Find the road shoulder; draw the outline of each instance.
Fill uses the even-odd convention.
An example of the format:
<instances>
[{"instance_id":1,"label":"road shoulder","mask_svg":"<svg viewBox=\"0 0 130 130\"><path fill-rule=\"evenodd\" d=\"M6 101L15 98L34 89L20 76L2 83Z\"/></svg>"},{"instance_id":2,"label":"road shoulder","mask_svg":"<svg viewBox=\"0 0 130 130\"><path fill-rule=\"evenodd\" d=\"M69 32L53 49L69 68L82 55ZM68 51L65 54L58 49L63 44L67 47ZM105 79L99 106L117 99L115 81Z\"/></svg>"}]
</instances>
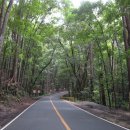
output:
<instances>
[{"instance_id":1,"label":"road shoulder","mask_svg":"<svg viewBox=\"0 0 130 130\"><path fill-rule=\"evenodd\" d=\"M72 105L73 105L78 108L82 110L90 113L91 114L96 116L97 117L107 121L113 124L118 125L125 128L129 130L130 128L130 112L123 111L121 110L117 110L111 109L111 110L108 108L99 104L98 104L91 102L86 101L84 102L72 102L64 100L66 102Z\"/></svg>"},{"instance_id":2,"label":"road shoulder","mask_svg":"<svg viewBox=\"0 0 130 130\"><path fill-rule=\"evenodd\" d=\"M36 99L31 99L33 98L26 97L19 101L16 101L14 100L7 104L0 103L0 129L3 127L12 120L25 110L27 108L33 104L33 103L37 101Z\"/></svg>"}]
</instances>

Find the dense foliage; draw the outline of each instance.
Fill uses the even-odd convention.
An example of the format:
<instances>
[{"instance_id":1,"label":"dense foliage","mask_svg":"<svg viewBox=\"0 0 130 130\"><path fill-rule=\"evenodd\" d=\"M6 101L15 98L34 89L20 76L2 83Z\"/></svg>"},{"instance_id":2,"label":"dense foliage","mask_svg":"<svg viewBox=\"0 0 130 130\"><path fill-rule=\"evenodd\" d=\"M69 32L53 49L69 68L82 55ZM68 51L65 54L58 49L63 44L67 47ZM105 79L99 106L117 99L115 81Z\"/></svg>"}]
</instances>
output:
<instances>
[{"instance_id":1,"label":"dense foliage","mask_svg":"<svg viewBox=\"0 0 130 130\"><path fill-rule=\"evenodd\" d=\"M32 94L32 90L37 87L46 92L53 91L66 88L71 96L73 96L79 100L89 100L97 102L110 107L126 108L130 108L130 53L130 7L129 9L130 4L129 0L118 0L104 4L100 2L93 3L89 2L83 2L79 8L75 9L69 0L47 0L43 1L39 0L26 0L12 1L0 0L0 6L1 10L0 15L0 97L10 94L15 95L22 95L26 93Z\"/></svg>"}]
</instances>

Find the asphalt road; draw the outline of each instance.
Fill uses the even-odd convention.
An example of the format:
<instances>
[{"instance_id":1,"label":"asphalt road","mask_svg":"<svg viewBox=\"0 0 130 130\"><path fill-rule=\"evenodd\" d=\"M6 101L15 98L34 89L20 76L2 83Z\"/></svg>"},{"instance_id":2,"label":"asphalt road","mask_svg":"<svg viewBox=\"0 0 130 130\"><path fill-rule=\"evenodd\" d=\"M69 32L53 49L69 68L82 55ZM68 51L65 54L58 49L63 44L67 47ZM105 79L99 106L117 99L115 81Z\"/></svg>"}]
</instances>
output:
<instances>
[{"instance_id":1,"label":"asphalt road","mask_svg":"<svg viewBox=\"0 0 130 130\"><path fill-rule=\"evenodd\" d=\"M42 98L38 101L31 107L21 115L12 122L5 127L0 130L125 130L125 129L112 124L100 119L93 116L75 107L64 101L59 99L60 94L56 94L51 96L45 97Z\"/></svg>"}]
</instances>

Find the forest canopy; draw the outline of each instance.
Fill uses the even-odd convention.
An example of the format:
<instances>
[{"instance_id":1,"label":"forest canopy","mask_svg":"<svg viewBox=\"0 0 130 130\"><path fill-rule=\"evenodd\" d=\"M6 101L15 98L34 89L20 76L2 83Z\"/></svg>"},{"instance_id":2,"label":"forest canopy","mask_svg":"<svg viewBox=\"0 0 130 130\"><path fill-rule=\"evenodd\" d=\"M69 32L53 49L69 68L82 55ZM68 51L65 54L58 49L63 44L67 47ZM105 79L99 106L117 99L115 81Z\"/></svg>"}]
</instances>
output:
<instances>
[{"instance_id":1,"label":"forest canopy","mask_svg":"<svg viewBox=\"0 0 130 130\"><path fill-rule=\"evenodd\" d=\"M0 99L4 99L7 95L22 96L27 94L32 95L33 90L38 86L42 91L42 93L64 89L68 90L70 96L72 96L79 100L90 100L110 107L130 109L130 0L120 0L110 1L106 3L102 3L101 1L93 2L84 1L79 8L74 8L70 0L18 0L20 1L12 0L0 0Z\"/></svg>"}]
</instances>

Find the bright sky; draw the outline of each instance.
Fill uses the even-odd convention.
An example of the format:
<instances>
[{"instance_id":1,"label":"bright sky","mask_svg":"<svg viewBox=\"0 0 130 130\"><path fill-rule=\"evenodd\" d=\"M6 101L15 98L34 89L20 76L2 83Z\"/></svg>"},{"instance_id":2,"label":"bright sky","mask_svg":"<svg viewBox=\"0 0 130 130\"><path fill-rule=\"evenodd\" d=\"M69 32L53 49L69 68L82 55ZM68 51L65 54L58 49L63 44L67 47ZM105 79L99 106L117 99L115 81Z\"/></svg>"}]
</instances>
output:
<instances>
[{"instance_id":1,"label":"bright sky","mask_svg":"<svg viewBox=\"0 0 130 130\"><path fill-rule=\"evenodd\" d=\"M74 7L77 7L75 8L79 7L81 2L86 1L95 2L99 0L71 0L74 5ZM111 1L109 0L102 0L103 3L104 1L104 3L108 1Z\"/></svg>"}]
</instances>

